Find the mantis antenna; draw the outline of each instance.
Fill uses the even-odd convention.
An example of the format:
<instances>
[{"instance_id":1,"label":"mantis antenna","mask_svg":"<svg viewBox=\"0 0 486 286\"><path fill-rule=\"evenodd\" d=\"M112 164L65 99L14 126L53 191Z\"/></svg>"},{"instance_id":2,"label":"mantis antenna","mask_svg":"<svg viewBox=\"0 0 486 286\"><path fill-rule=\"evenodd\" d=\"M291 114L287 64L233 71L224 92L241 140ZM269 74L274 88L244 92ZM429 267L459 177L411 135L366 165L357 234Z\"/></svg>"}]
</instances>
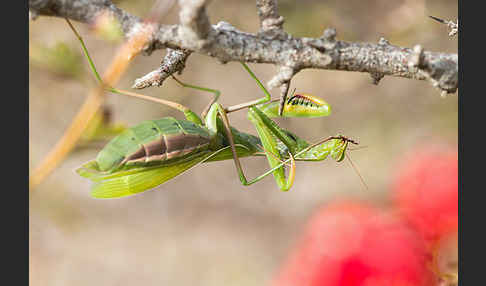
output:
<instances>
[{"instance_id":1,"label":"mantis antenna","mask_svg":"<svg viewBox=\"0 0 486 286\"><path fill-rule=\"evenodd\" d=\"M369 188L366 183L364 179L354 163L353 162L349 155L349 151L346 155L347 158L352 167L359 177L362 184L365 188L368 192L369 190Z\"/></svg>"}]
</instances>

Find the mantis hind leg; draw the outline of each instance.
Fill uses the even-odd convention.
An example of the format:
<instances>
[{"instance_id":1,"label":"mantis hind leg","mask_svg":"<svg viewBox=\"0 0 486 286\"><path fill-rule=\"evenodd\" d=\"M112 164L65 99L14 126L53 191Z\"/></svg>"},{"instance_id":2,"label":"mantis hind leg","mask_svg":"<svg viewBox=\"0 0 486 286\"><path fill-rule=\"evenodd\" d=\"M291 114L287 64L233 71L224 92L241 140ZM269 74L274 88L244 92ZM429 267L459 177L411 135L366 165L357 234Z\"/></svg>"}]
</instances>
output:
<instances>
[{"instance_id":1,"label":"mantis hind leg","mask_svg":"<svg viewBox=\"0 0 486 286\"><path fill-rule=\"evenodd\" d=\"M244 68L256 82L265 95L265 97L236 105L229 107L225 109L226 113L237 111L251 106L256 105L262 104L271 101L271 95L265 87L249 67L244 62L240 62ZM203 87L187 84L177 79L176 77L172 76L172 78L182 86L212 93L214 94L214 97L204 110L201 116L205 118L211 106L216 102L220 95L220 91Z\"/></svg>"},{"instance_id":2,"label":"mantis hind leg","mask_svg":"<svg viewBox=\"0 0 486 286\"><path fill-rule=\"evenodd\" d=\"M240 104L232 106L226 108L226 112L228 113L240 110L251 106L256 105L262 104L271 101L271 96L267 89L264 86L256 76L251 70L244 62L240 62L243 66L244 68L256 82L265 95L265 97L255 100Z\"/></svg>"},{"instance_id":3,"label":"mantis hind leg","mask_svg":"<svg viewBox=\"0 0 486 286\"><path fill-rule=\"evenodd\" d=\"M66 18L67 23L78 39L80 41L84 54L88 60L90 67L101 86L106 91L121 95L129 96L165 105L180 111L183 112L186 117L186 119L200 125L203 123L199 116L192 111L187 107L181 104L174 102L166 100L148 96L128 91L117 89L105 84L103 80L99 74L89 53L84 41L80 35L68 19Z\"/></svg>"},{"instance_id":4,"label":"mantis hind leg","mask_svg":"<svg viewBox=\"0 0 486 286\"><path fill-rule=\"evenodd\" d=\"M205 118L208 112L211 107L219 98L221 94L222 93L218 90L202 87L185 83L181 81L174 76L172 74L172 78L179 84L183 87L190 88L202 91L209 92L214 94L213 98L204 109L200 116L203 118Z\"/></svg>"}]
</instances>

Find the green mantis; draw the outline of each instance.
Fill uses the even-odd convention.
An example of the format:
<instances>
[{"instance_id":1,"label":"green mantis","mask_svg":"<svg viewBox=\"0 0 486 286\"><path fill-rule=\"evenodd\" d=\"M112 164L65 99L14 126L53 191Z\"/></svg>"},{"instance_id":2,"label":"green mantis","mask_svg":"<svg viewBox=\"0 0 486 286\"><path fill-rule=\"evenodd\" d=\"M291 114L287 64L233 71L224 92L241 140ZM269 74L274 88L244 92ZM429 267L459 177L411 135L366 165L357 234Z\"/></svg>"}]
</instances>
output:
<instances>
[{"instance_id":1,"label":"green mantis","mask_svg":"<svg viewBox=\"0 0 486 286\"><path fill-rule=\"evenodd\" d=\"M295 176L295 161L320 161L326 159L329 155L338 162L344 159L348 143L358 143L341 135L328 137L314 144L310 144L293 133L278 126L271 118L278 116L278 102L271 99L271 95L246 64L241 63L263 92L265 97L249 102L226 108L217 102L221 92L215 90L186 84L173 77L182 86L213 93L214 97L200 116L181 104L159 99L156 101L181 111L185 116L185 120L180 120L170 117L146 121L127 129L108 143L98 154L96 158L77 169L78 174L94 182L91 195L96 198L114 198L132 195L152 189L202 163L233 159L241 183L246 186L259 181L268 175L273 174L279 188L284 191L291 189ZM317 117L330 115L331 108L323 99L305 94L293 94L287 98L284 106L282 116L287 117ZM271 169L251 180L246 179L239 157L266 156ZM244 108L248 108L248 118L256 128L259 137L242 132L230 126L227 114ZM68 22L80 40L93 71L102 85L102 81L98 74L83 42L72 25ZM105 86L108 91L128 95L132 93ZM285 173L285 165L290 163L288 178Z\"/></svg>"}]
</instances>

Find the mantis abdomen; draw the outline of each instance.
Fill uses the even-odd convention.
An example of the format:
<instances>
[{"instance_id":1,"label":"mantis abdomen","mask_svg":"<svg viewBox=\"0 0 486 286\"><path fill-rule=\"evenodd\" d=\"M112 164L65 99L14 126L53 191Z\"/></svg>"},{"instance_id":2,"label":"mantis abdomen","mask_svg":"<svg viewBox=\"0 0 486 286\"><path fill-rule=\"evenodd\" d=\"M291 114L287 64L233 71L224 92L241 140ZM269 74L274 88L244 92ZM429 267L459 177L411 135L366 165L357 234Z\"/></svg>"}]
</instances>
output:
<instances>
[{"instance_id":1,"label":"mantis abdomen","mask_svg":"<svg viewBox=\"0 0 486 286\"><path fill-rule=\"evenodd\" d=\"M171 117L168 117L156 120L145 121L133 127L127 129L121 134L110 141L99 153L96 159L100 171L112 171L118 169L122 166L128 166L132 165L143 166L148 165L163 164L174 161L184 156L208 149L211 141L208 130L189 121L183 120L177 120Z\"/></svg>"}]
</instances>

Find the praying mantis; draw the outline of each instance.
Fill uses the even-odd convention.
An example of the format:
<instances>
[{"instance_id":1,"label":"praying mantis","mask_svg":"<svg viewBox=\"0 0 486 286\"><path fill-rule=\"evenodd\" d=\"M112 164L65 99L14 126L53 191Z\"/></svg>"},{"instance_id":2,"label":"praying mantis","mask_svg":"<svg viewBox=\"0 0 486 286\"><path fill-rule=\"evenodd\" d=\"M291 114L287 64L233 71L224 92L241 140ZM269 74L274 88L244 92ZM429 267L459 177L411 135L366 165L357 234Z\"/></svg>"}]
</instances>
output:
<instances>
[{"instance_id":1,"label":"praying mantis","mask_svg":"<svg viewBox=\"0 0 486 286\"><path fill-rule=\"evenodd\" d=\"M202 163L232 159L242 185L247 186L257 182L272 173L278 186L283 191L289 191L295 179L295 161L324 161L329 155L338 162L343 161L349 143L358 144L357 142L342 135L330 136L316 143L311 144L289 131L278 126L271 118L278 116L279 105L245 63L241 63L263 92L266 97L226 108L217 102L221 93L217 90L186 84L173 77L182 86L215 94L213 98L200 116L181 104L165 100L152 98L113 88L105 85L95 68L84 42L70 22L66 19L69 25L80 41L84 52L97 79L106 90L114 93L135 96L139 98L155 101L180 111L185 115L185 120L180 120L170 117L154 120L149 120L127 129L113 139L100 151L95 159L86 163L76 170L79 175L93 181L91 195L96 198L116 198L128 196L150 190ZM315 96L294 93L286 99L281 117L314 117L329 116L331 107L323 100ZM266 156L271 169L249 181L243 171L239 158L251 156ZM226 114L248 108L248 118L256 128L259 137L238 130L230 125ZM284 166L290 163L290 170L287 178Z\"/></svg>"}]
</instances>

